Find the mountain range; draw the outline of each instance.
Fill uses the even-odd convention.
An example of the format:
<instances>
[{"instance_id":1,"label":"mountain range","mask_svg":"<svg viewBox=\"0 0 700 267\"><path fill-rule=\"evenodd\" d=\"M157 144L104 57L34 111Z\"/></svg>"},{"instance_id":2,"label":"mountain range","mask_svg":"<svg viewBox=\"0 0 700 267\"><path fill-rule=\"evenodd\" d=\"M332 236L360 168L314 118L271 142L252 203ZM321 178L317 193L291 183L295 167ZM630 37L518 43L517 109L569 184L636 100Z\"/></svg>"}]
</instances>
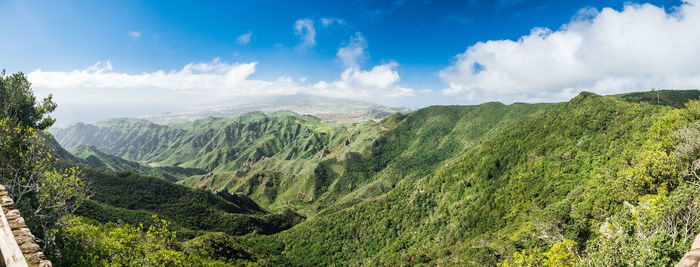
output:
<instances>
[{"instance_id":1,"label":"mountain range","mask_svg":"<svg viewBox=\"0 0 700 267\"><path fill-rule=\"evenodd\" d=\"M337 123L343 123L362 122L370 120L378 120L397 112L405 113L411 110L406 108L394 108L361 101L304 94L294 94L294 95L263 97L248 99L243 104L238 100L223 101L209 104L208 106L185 112L171 113L144 116L139 117L158 124L167 124L173 122L191 121L211 117L235 117L250 112L257 111L268 113L285 110L304 115L310 115L326 122Z\"/></svg>"},{"instance_id":2,"label":"mountain range","mask_svg":"<svg viewBox=\"0 0 700 267\"><path fill-rule=\"evenodd\" d=\"M248 220L246 231L206 224L180 222L192 238L202 231L224 232L230 235L248 234L255 226L258 232L235 240L258 259L272 265L421 265L497 265L529 255L544 261L569 252L588 264L624 264L624 246L639 246L653 250L670 241L668 250L646 254L655 262L674 263L690 243L677 241L675 236L648 244L638 240L641 229L608 233L607 225L623 225L617 221L631 205L639 214L649 207L644 200L652 196L675 196L687 188L678 180L686 159L673 154L681 139L675 136L699 114L685 104L700 97L700 91L674 91L668 90L603 96L585 92L565 103L517 104L506 105L494 102L470 106L433 106L403 114L395 112L379 121L344 123L289 111L251 112L228 118L208 118L159 124L143 119L114 119L91 124L77 124L52 131L58 143L72 152L72 161L118 174L107 175L91 171L104 194L84 211L85 216L102 221L113 221L119 218L104 216L105 202L113 209L130 209L123 213L159 212L167 202L182 203L182 197L158 192L164 187L250 205L238 210L250 218L281 216L272 225L261 219ZM146 207L125 205L108 194L135 190L138 183L159 184L150 191L138 191L138 195L161 200L141 199ZM671 173L653 171L668 164L679 171ZM206 217L227 224L239 217ZM203 201L201 209L224 205ZM653 159L668 157L667 163L654 163ZM607 251L613 242L620 249ZM162 213L178 219L166 209ZM567 251L558 250L567 243Z\"/></svg>"}]
</instances>

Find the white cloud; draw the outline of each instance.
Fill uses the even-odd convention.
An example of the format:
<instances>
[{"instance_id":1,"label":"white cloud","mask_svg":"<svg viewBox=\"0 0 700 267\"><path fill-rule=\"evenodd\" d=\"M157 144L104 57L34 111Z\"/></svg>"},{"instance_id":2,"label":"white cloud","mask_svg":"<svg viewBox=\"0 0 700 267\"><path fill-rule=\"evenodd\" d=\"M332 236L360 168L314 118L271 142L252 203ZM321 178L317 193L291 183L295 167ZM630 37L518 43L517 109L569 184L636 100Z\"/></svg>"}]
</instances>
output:
<instances>
[{"instance_id":1,"label":"white cloud","mask_svg":"<svg viewBox=\"0 0 700 267\"><path fill-rule=\"evenodd\" d=\"M111 61L99 62L85 69L68 72L47 72L39 69L27 74L30 80L36 88L66 89L81 89L98 93L103 89L126 88L137 88L145 90L151 88L165 89L175 92L181 92L185 93L227 96L242 95L256 95L279 92L281 89L277 81L272 82L247 78L254 73L257 62L231 64L222 62L217 58L210 62L202 63L189 63L180 70L166 72L162 70L150 73L132 74L113 72Z\"/></svg>"},{"instance_id":2,"label":"white cloud","mask_svg":"<svg viewBox=\"0 0 700 267\"><path fill-rule=\"evenodd\" d=\"M387 97L405 97L414 95L414 89L402 87L398 84L400 78L398 73L395 69L399 66L394 62L386 64L375 66L370 71L365 71L354 68L347 68L341 75L341 79L333 82L320 81L310 87L314 89L311 93L323 95L338 96L348 98L374 100Z\"/></svg>"},{"instance_id":3,"label":"white cloud","mask_svg":"<svg viewBox=\"0 0 700 267\"><path fill-rule=\"evenodd\" d=\"M351 36L349 41L346 46L340 48L336 55L346 68L341 75L340 80L332 82L321 81L312 85L314 93L326 95L342 95L343 97L365 99L387 97L402 97L414 95L414 89L402 87L398 84L400 77L396 69L399 65L395 62L374 66L370 71L361 70L359 62L367 57L365 50L367 46L366 42L362 35L358 32Z\"/></svg>"},{"instance_id":4,"label":"white cloud","mask_svg":"<svg viewBox=\"0 0 700 267\"><path fill-rule=\"evenodd\" d=\"M253 33L249 31L246 33L242 34L237 37L237 43L241 45L245 45L249 43L250 43L252 34Z\"/></svg>"},{"instance_id":5,"label":"white cloud","mask_svg":"<svg viewBox=\"0 0 700 267\"><path fill-rule=\"evenodd\" d=\"M351 36L349 43L346 46L342 47L338 50L336 55L341 61L345 67L352 68L359 68L359 63L367 57L365 50L367 46L365 39L358 31L355 35Z\"/></svg>"},{"instance_id":6,"label":"white cloud","mask_svg":"<svg viewBox=\"0 0 700 267\"><path fill-rule=\"evenodd\" d=\"M322 25L325 27L330 26L330 25L335 23L343 25L345 24L345 21L341 19L335 18L321 18L320 20Z\"/></svg>"},{"instance_id":7,"label":"white cloud","mask_svg":"<svg viewBox=\"0 0 700 267\"><path fill-rule=\"evenodd\" d=\"M283 76L270 81L249 78L256 70L257 62L227 64L217 59L209 62L190 63L178 70L166 71L161 70L137 74L132 74L114 71L110 61L100 62L84 69L69 71L45 71L38 69L28 74L28 78L38 96L45 96L52 93L56 102L59 106L54 115L61 123L77 121L88 121L116 117L133 116L157 113L180 111L223 100L240 101L248 97L291 94L310 91L292 81L291 77Z\"/></svg>"},{"instance_id":8,"label":"white cloud","mask_svg":"<svg viewBox=\"0 0 700 267\"><path fill-rule=\"evenodd\" d=\"M475 44L457 56L453 64L440 72L439 76L449 87L442 92L448 95L460 95L478 101L495 100L506 101L554 101L565 100L584 90L605 94L644 90L651 88L700 88L700 35L700 1L686 2L669 13L663 8L648 4L641 5L627 4L621 12L606 7L600 11L593 9L584 9L569 23L554 31L542 28L536 28L518 40L494 40Z\"/></svg>"},{"instance_id":9,"label":"white cloud","mask_svg":"<svg viewBox=\"0 0 700 267\"><path fill-rule=\"evenodd\" d=\"M217 58L209 62L190 63L178 70L167 71L161 70L136 74L132 74L114 71L111 61L98 62L86 68L70 71L45 71L38 69L28 74L28 78L37 94L42 97L52 93L59 107L55 114L62 123L68 122L97 120L112 117L119 117L178 111L228 99L232 101L242 101L249 97L283 95L302 93L367 100L412 95L414 90L398 86L399 78L396 62L373 67L370 71L364 71L354 67L347 68L340 76L340 80L331 82L322 81L306 84L307 78L303 77L295 80L288 76L281 76L274 80L262 80L250 78L255 73L258 62L240 63L226 63Z\"/></svg>"},{"instance_id":10,"label":"white cloud","mask_svg":"<svg viewBox=\"0 0 700 267\"><path fill-rule=\"evenodd\" d=\"M133 39L137 39L140 38L141 34L141 32L139 31L129 31L128 33L129 37Z\"/></svg>"},{"instance_id":11,"label":"white cloud","mask_svg":"<svg viewBox=\"0 0 700 267\"><path fill-rule=\"evenodd\" d=\"M300 36L302 43L298 46L304 49L310 48L316 45L315 38L316 32L313 24L313 20L306 18L304 19L300 19L296 21L294 27L296 36Z\"/></svg>"}]
</instances>

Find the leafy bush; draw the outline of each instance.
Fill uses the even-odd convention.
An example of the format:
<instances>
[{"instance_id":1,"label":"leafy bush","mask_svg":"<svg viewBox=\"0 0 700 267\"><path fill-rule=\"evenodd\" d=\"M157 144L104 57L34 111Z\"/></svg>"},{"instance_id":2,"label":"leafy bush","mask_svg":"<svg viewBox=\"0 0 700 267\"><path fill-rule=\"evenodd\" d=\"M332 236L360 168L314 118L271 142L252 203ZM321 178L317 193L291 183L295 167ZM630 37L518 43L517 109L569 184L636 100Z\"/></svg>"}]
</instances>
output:
<instances>
[{"instance_id":1,"label":"leafy bush","mask_svg":"<svg viewBox=\"0 0 700 267\"><path fill-rule=\"evenodd\" d=\"M145 227L141 224L137 226L126 224L99 224L81 217L69 217L64 220L64 226L61 231L62 244L61 251L61 256L54 260L55 264L62 266L228 266L223 262L203 259L195 255L190 255L179 251L182 245L176 241L175 234L168 229L169 223L154 215L151 226Z\"/></svg>"}]
</instances>

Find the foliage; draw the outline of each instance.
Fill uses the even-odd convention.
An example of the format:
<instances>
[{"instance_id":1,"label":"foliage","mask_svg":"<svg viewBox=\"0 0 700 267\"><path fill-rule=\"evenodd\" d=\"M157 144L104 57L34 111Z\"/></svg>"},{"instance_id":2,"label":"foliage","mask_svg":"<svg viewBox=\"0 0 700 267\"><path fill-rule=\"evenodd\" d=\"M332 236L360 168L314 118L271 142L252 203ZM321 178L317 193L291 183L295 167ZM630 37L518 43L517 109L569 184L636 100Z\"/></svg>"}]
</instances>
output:
<instances>
[{"instance_id":1,"label":"foliage","mask_svg":"<svg viewBox=\"0 0 700 267\"><path fill-rule=\"evenodd\" d=\"M244 248L235 237L218 232L220 233L209 233L198 237L188 241L183 244L183 251L189 254L198 256L207 259L215 260L232 264L239 264L242 262L256 262L258 259Z\"/></svg>"},{"instance_id":2,"label":"foliage","mask_svg":"<svg viewBox=\"0 0 700 267\"><path fill-rule=\"evenodd\" d=\"M30 85L23 73L19 73L6 76L3 70L0 80L0 179L34 234L41 240L45 241L45 252L53 254L54 237L60 218L73 213L82 202L89 198L85 183L80 176L78 169L58 170L53 168L54 160L52 156L53 151L45 145L44 130L53 124L55 120L47 115L57 107L48 96L41 103L37 104Z\"/></svg>"},{"instance_id":3,"label":"foliage","mask_svg":"<svg viewBox=\"0 0 700 267\"><path fill-rule=\"evenodd\" d=\"M133 141L118 140L126 154L146 159L164 151L182 151L180 163L193 164L216 162L217 174L186 179L183 183L193 186L233 189L249 195L267 207L299 207L311 217L302 222L289 210L271 224L287 230L265 232L260 217L271 216L253 212L238 217L219 211L231 205L203 196L194 197L160 179L148 179L127 171L119 175L91 174L100 188L83 215L103 221L116 221L109 214L137 222L154 213L171 221L189 237L200 236L184 244L186 253L213 260L236 258L276 265L493 265L498 261L505 266L561 266L576 265L611 266L671 265L688 249L699 222L697 163L700 102L692 101L680 108L688 99L697 97L698 92L661 92L656 104L633 95L603 96L585 92L566 103L528 105L488 103L476 106L430 107L408 114L390 116L379 124L332 127L293 114L283 118L255 113L233 119L209 119L162 128L133 121L104 122L96 132L129 136ZM151 127L164 138L181 135L201 142L161 145L141 141L157 138L147 132ZM176 213L184 209L204 219L196 223ZM246 144L211 137L223 134L234 140L249 140ZM229 147L240 156L221 160ZM72 140L93 139L95 131L75 129L92 132ZM247 204L235 204L231 207L246 211ZM257 232L271 235L230 236ZM231 132L231 126L252 131ZM228 235L204 233L208 231L224 232ZM301 129L304 135L287 129ZM265 137L252 134L264 131Z\"/></svg>"},{"instance_id":4,"label":"foliage","mask_svg":"<svg viewBox=\"0 0 700 267\"><path fill-rule=\"evenodd\" d=\"M674 131L691 119L689 115L667 106L633 103L587 93L583 93L567 103L530 106L533 110L497 131L485 126L486 136L474 145L461 148L460 157L443 162L421 179L400 181L395 188L377 197L330 205L308 220L289 230L271 237L252 237L249 244L255 252L258 243L273 242L284 244L284 252L269 252L280 261L288 260L293 264L304 263L322 265L340 261L349 264L434 264L467 263L464 248L490 247L496 256L503 260L511 258L517 251L520 258L536 258L539 264L575 264L594 252L584 250L590 240L598 240L597 227L624 208L624 201L635 202L645 194L669 192L681 185L679 163L671 154L675 145ZM411 147L404 139L436 125L432 120L421 119L419 128L406 128L396 134L397 139L378 139L377 143L385 142L389 147ZM452 132L443 130L429 133L416 144L429 144ZM390 118L385 121L397 129L411 117L431 109L427 109L397 118ZM413 160L401 170L404 174L424 169L426 164L414 169L411 164L421 160ZM659 163L644 155L662 152L666 157ZM398 162L408 154L400 152L386 158ZM382 153L372 158L381 164ZM447 108L438 113L449 115ZM421 153L422 158L428 158L429 153ZM477 112L474 117L488 116ZM455 140L470 140L464 136ZM674 253L668 259L677 259ZM451 142L439 142L444 146Z\"/></svg>"},{"instance_id":5,"label":"foliage","mask_svg":"<svg viewBox=\"0 0 700 267\"><path fill-rule=\"evenodd\" d=\"M201 189L191 189L154 177L140 175L132 171L126 171L114 174L110 172L85 167L83 171L91 185L91 189L94 194L91 200L77 211L78 215L104 222L124 222L135 225L148 220L151 215L155 214L174 223L172 227L180 231L183 237L191 238L207 231L215 231L224 232L231 235L242 235L255 232L263 234L272 234L291 227L303 220L302 216L291 211L286 211L275 214L270 214L246 198L222 192L218 195Z\"/></svg>"},{"instance_id":6,"label":"foliage","mask_svg":"<svg viewBox=\"0 0 700 267\"><path fill-rule=\"evenodd\" d=\"M169 223L153 215L151 226L122 224L96 224L82 217L72 217L66 218L61 232L62 242L61 256L55 260L55 264L62 266L228 266L223 262L204 259L197 256L184 253L180 251L182 245L176 240L175 233L169 229Z\"/></svg>"},{"instance_id":7,"label":"foliage","mask_svg":"<svg viewBox=\"0 0 700 267\"><path fill-rule=\"evenodd\" d=\"M651 130L651 138L643 147L639 162L652 162L644 155L651 151L668 160L667 166L661 167L671 171L665 173L666 179L655 179L662 183L645 183L640 186L634 179L649 181L649 172L638 172L639 164L632 165L630 169L634 176L632 182L638 188L647 189L651 194L640 196L636 205L626 202L623 209L607 219L600 229L600 235L589 242L586 249L587 255L583 262L590 265L623 265L632 266L673 265L689 248L694 236L699 233L700 215L700 188L697 184L696 175L698 155L696 149L700 144L700 130L697 126L697 121L700 117L700 101L692 101L687 104L685 109L676 110L661 118Z\"/></svg>"},{"instance_id":8,"label":"foliage","mask_svg":"<svg viewBox=\"0 0 700 267\"><path fill-rule=\"evenodd\" d=\"M11 124L34 129L39 131L44 130L53 125L55 119L51 118L48 114L55 110L57 106L52 100L52 95L47 96L38 104L31 89L31 85L24 74L20 72L14 74L6 75L4 69L0 74L0 118L7 118Z\"/></svg>"},{"instance_id":9,"label":"foliage","mask_svg":"<svg viewBox=\"0 0 700 267\"><path fill-rule=\"evenodd\" d=\"M621 266L669 266L675 264L678 260L688 249L694 237L698 232L697 228L700 221L700 206L698 205L700 189L694 186L682 185L668 196L664 194L647 196L643 198L639 205L626 204L624 209L609 219L606 226L614 225L613 229L601 229L602 234L588 244L586 249L587 255L583 262L590 265Z\"/></svg>"},{"instance_id":10,"label":"foliage","mask_svg":"<svg viewBox=\"0 0 700 267\"><path fill-rule=\"evenodd\" d=\"M203 175L208 173L203 170L195 168L172 167L166 166L155 166L153 167L136 162L123 159L100 151L95 147L91 145L84 145L78 147L72 151L73 155L80 159L72 159L75 163L87 165L91 167L104 169L116 172L123 171L131 169L141 174L158 177L174 182L181 180L193 175Z\"/></svg>"},{"instance_id":11,"label":"foliage","mask_svg":"<svg viewBox=\"0 0 700 267\"><path fill-rule=\"evenodd\" d=\"M504 260L498 264L499 267L522 266L573 266L580 260L576 249L576 245L575 241L569 240L562 240L564 241L557 242L550 247L548 251L542 252L540 248L524 249L513 254L512 258Z\"/></svg>"},{"instance_id":12,"label":"foliage","mask_svg":"<svg viewBox=\"0 0 700 267\"><path fill-rule=\"evenodd\" d=\"M696 90L653 90L646 92L639 92L627 93L615 96L626 101L640 103L647 103L657 105L666 105L681 108L685 106L686 102L690 99L697 99L700 95L700 91Z\"/></svg>"}]
</instances>

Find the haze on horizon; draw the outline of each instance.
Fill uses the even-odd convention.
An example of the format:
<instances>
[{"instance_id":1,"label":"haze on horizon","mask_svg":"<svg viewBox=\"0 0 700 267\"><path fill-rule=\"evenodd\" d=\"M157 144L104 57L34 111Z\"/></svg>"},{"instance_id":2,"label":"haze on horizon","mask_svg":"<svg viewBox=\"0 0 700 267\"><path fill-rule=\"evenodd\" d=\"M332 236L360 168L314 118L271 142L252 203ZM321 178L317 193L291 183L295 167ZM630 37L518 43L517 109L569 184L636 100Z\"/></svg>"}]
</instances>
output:
<instances>
[{"instance_id":1,"label":"haze on horizon","mask_svg":"<svg viewBox=\"0 0 700 267\"><path fill-rule=\"evenodd\" d=\"M585 2L517 0L436 2L403 0L391 1L350 1L346 3L302 2L247 3L235 5L216 2L152 2L124 1L114 2L78 1L71 5L49 2L8 0L0 3L0 24L7 26L0 38L0 61L9 73L20 71L26 72L38 96L53 94L60 108L53 114L62 123L190 110L215 103L241 103L262 97L305 94L360 100L386 105L416 108L437 104L475 104L488 101L513 102L564 102L582 91L610 94L659 88L697 89L700 81L700 1L589 1Z\"/></svg>"}]
</instances>

